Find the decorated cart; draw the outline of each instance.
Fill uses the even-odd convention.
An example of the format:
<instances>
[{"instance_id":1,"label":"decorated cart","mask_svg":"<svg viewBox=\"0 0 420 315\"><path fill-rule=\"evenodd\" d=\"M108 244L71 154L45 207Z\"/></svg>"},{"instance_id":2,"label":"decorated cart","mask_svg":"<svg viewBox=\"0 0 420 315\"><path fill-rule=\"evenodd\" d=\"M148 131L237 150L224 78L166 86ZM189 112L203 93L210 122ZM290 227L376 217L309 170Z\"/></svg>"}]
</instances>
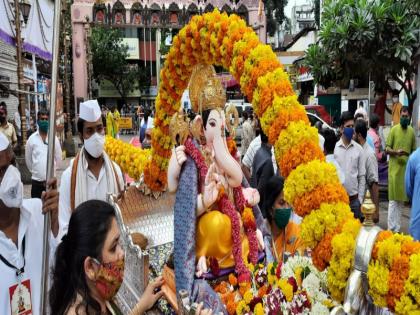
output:
<instances>
[{"instance_id":1,"label":"decorated cart","mask_svg":"<svg viewBox=\"0 0 420 315\"><path fill-rule=\"evenodd\" d=\"M233 314L377 314L391 312L398 314L420 314L420 243L407 236L381 230L370 221L375 206L368 203L363 206L366 219L364 225L353 217L346 192L340 183L333 165L327 163L318 143L318 131L310 126L304 107L298 103L287 74L270 47L259 42L257 35L236 15L226 15L216 11L196 17L175 36L160 77L161 83L157 100L151 151L138 149L115 139L107 139L106 150L130 177L139 180L138 186L131 186L120 200L110 200L115 205L127 252L127 269L123 286L118 295L118 302L126 312L135 305L151 275L163 272L166 282L164 289L170 304L158 311L185 313L193 311L196 304L201 302L216 313ZM244 181L235 153L235 147L227 135L235 129L230 123L231 113L224 113L225 95L211 65L221 66L230 71L253 106L265 133L274 147L277 162L285 181L285 198L302 218L301 237L305 245L311 250L310 257L293 257L280 264L273 262L270 250L270 232L265 228L258 205L259 195ZM191 121L180 110L180 98L188 87L196 118Z\"/></svg>"}]
</instances>

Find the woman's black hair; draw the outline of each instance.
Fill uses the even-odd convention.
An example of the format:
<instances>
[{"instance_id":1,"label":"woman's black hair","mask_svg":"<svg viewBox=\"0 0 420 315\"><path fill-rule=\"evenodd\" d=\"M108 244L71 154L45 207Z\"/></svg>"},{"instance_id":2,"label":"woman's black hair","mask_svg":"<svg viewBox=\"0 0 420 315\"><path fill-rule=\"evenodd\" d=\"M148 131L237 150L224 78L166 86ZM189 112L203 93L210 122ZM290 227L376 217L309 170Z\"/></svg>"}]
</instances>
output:
<instances>
[{"instance_id":1,"label":"woman's black hair","mask_svg":"<svg viewBox=\"0 0 420 315\"><path fill-rule=\"evenodd\" d=\"M100 305L90 296L84 269L84 262L87 257L97 258L100 262L102 259L101 255L105 240L115 214L113 207L104 201L96 200L90 200L79 205L75 210L72 215L69 223L67 235L64 236L56 251L55 264L52 279L52 286L49 295L51 314L58 315L63 315L75 302L79 294L82 298L82 302L76 306L76 315L82 309L81 314L101 314Z\"/></svg>"},{"instance_id":2,"label":"woman's black hair","mask_svg":"<svg viewBox=\"0 0 420 315\"><path fill-rule=\"evenodd\" d=\"M262 210L266 215L267 220L271 223L272 221L272 208L278 195L283 191L284 184L284 180L281 176L273 175L267 182L264 189L264 199L263 203Z\"/></svg>"}]
</instances>

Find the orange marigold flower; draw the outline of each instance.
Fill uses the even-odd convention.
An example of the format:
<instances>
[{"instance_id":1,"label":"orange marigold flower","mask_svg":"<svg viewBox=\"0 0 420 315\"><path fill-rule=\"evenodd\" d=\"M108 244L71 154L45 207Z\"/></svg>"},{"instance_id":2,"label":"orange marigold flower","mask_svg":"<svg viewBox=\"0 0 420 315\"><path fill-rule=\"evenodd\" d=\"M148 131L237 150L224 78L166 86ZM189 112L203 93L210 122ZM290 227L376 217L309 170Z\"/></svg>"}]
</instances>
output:
<instances>
[{"instance_id":1,"label":"orange marigold flower","mask_svg":"<svg viewBox=\"0 0 420 315\"><path fill-rule=\"evenodd\" d=\"M254 65L250 74L250 78L246 85L247 86L241 86L242 90L247 97L247 98L251 100L253 99L253 95L255 88L256 87L258 78L264 75L269 72L273 71L281 66L280 62L276 59L262 59L260 62Z\"/></svg>"},{"instance_id":2,"label":"orange marigold flower","mask_svg":"<svg viewBox=\"0 0 420 315\"><path fill-rule=\"evenodd\" d=\"M296 121L308 121L306 112L303 107L296 107L294 110L280 109L279 113L270 127L268 137L270 143L275 143L277 140L282 130L286 128L291 122Z\"/></svg>"},{"instance_id":3,"label":"orange marigold flower","mask_svg":"<svg viewBox=\"0 0 420 315\"><path fill-rule=\"evenodd\" d=\"M320 148L318 143L308 142L304 142L294 147L285 154L281 156L279 161L278 161L280 168L282 176L286 178L290 173L294 169L301 164L309 162L313 160L317 159L321 161L325 161L325 157L323 153Z\"/></svg>"},{"instance_id":4,"label":"orange marigold flower","mask_svg":"<svg viewBox=\"0 0 420 315\"><path fill-rule=\"evenodd\" d=\"M404 286L405 282L408 278L409 274L409 256L403 255L398 257L394 258L393 264L390 272L388 278L388 284L389 290L386 298L388 306L393 312L395 309L396 302L400 299L404 292Z\"/></svg>"},{"instance_id":5,"label":"orange marigold flower","mask_svg":"<svg viewBox=\"0 0 420 315\"><path fill-rule=\"evenodd\" d=\"M243 212L242 217L243 223L245 227L255 227L256 225L255 220L252 209L248 207L246 207Z\"/></svg>"},{"instance_id":6,"label":"orange marigold flower","mask_svg":"<svg viewBox=\"0 0 420 315\"><path fill-rule=\"evenodd\" d=\"M374 247L372 251L372 259L376 260L377 258L378 253L379 245L382 241L387 239L393 236L393 235L392 231L387 230L379 232Z\"/></svg>"},{"instance_id":7,"label":"orange marigold flower","mask_svg":"<svg viewBox=\"0 0 420 315\"><path fill-rule=\"evenodd\" d=\"M234 275L235 274L230 273L232 274L229 274L228 278L229 282L232 286L236 286L238 284L237 279Z\"/></svg>"},{"instance_id":8,"label":"orange marigold flower","mask_svg":"<svg viewBox=\"0 0 420 315\"><path fill-rule=\"evenodd\" d=\"M318 209L322 203L331 203L329 204L340 202L349 203L348 195L346 191L342 185L326 184L324 185L320 185L313 190L295 199L293 204L294 210L299 216L303 217L310 213L314 209Z\"/></svg>"},{"instance_id":9,"label":"orange marigold flower","mask_svg":"<svg viewBox=\"0 0 420 315\"><path fill-rule=\"evenodd\" d=\"M241 282L243 283L239 283L239 294L240 292L241 296L244 296L245 292L246 292L251 289L251 283L249 282Z\"/></svg>"},{"instance_id":10,"label":"orange marigold flower","mask_svg":"<svg viewBox=\"0 0 420 315\"><path fill-rule=\"evenodd\" d=\"M341 226L338 226L333 232L327 233L314 249L312 253L312 260L316 268L321 271L325 270L329 265L332 255L332 244L331 244L333 237L341 231Z\"/></svg>"},{"instance_id":11,"label":"orange marigold flower","mask_svg":"<svg viewBox=\"0 0 420 315\"><path fill-rule=\"evenodd\" d=\"M236 308L237 306L234 300L229 300L231 301L228 301L226 305L227 311L229 315L233 315L236 314Z\"/></svg>"}]
</instances>

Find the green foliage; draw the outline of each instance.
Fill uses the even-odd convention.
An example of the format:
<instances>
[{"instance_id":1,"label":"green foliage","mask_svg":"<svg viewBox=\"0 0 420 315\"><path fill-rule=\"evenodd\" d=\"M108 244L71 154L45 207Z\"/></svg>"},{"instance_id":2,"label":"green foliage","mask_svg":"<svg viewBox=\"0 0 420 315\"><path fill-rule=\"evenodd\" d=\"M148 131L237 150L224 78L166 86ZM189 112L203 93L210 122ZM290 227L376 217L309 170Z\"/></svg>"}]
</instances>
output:
<instances>
[{"instance_id":1,"label":"green foliage","mask_svg":"<svg viewBox=\"0 0 420 315\"><path fill-rule=\"evenodd\" d=\"M123 99L128 93L141 86L147 85L150 81L149 72L143 69L137 64L131 64L127 62L128 52L128 46L122 44L122 33L119 29L113 28L106 28L101 26L92 27L92 34L90 40L90 44L92 56L93 74L93 78L99 83L103 80L109 80L115 87Z\"/></svg>"},{"instance_id":2,"label":"green foliage","mask_svg":"<svg viewBox=\"0 0 420 315\"><path fill-rule=\"evenodd\" d=\"M267 32L269 36L273 36L274 35L278 25L280 25L287 19L284 14L284 8L285 8L287 4L287 0L265 0L264 2L267 21Z\"/></svg>"},{"instance_id":3,"label":"green foliage","mask_svg":"<svg viewBox=\"0 0 420 315\"><path fill-rule=\"evenodd\" d=\"M367 77L370 72L377 86L384 86L389 77L404 85L411 107L414 102L416 95L414 89L409 82L415 71L413 56L420 46L419 36L420 24L420 17L418 9L415 4L416 0L328 0L323 3L322 24L319 34L319 42L307 49L305 64L310 67L316 82L328 87L334 82L346 84L350 78ZM403 80L398 78L405 74Z\"/></svg>"}]
</instances>

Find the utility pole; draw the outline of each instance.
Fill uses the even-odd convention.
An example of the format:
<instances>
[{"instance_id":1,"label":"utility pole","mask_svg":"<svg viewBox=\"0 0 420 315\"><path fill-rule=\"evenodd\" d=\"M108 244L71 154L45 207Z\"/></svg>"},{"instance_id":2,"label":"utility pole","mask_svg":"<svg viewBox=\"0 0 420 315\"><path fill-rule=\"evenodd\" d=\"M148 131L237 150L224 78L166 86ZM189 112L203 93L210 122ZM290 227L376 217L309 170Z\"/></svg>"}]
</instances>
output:
<instances>
[{"instance_id":1,"label":"utility pole","mask_svg":"<svg viewBox=\"0 0 420 315\"><path fill-rule=\"evenodd\" d=\"M22 50L23 42L21 34L20 8L18 0L14 0L15 12L15 18L16 44L17 71L18 79L18 93L19 111L21 118L22 150L23 151L25 147L27 138L26 121L26 111L25 113L26 106L26 102L24 92L24 76L22 60Z\"/></svg>"}]
</instances>

